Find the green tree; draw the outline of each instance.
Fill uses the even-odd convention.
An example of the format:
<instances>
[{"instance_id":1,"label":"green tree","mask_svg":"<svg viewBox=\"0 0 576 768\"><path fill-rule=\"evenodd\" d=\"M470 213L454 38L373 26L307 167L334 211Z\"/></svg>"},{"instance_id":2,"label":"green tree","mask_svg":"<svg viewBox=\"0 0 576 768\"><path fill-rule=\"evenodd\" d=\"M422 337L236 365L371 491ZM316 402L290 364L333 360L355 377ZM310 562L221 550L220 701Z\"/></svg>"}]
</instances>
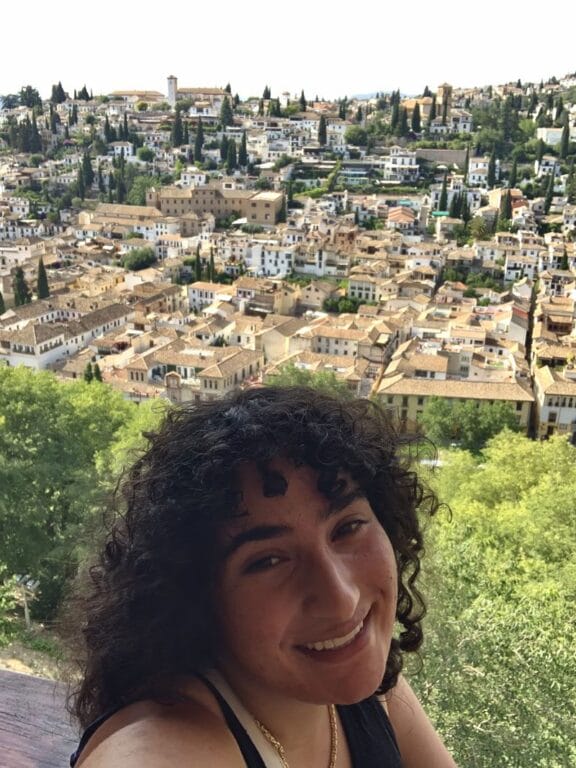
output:
<instances>
[{"instance_id":1,"label":"green tree","mask_svg":"<svg viewBox=\"0 0 576 768\"><path fill-rule=\"evenodd\" d=\"M246 135L246 131L243 131L239 149L238 154L238 165L243 168L247 167L248 162L247 143Z\"/></svg>"},{"instance_id":2,"label":"green tree","mask_svg":"<svg viewBox=\"0 0 576 768\"><path fill-rule=\"evenodd\" d=\"M146 205L146 191L152 187L156 187L161 185L161 181L160 177L146 174L137 174L131 181L130 188L126 197L126 203L132 205Z\"/></svg>"},{"instance_id":3,"label":"green tree","mask_svg":"<svg viewBox=\"0 0 576 768\"><path fill-rule=\"evenodd\" d=\"M195 138L194 153L194 159L197 163L202 161L202 153L204 141L204 135L203 126L201 118L199 118L198 121Z\"/></svg>"},{"instance_id":4,"label":"green tree","mask_svg":"<svg viewBox=\"0 0 576 768\"><path fill-rule=\"evenodd\" d=\"M179 108L177 108L172 126L171 133L171 143L174 148L178 147L182 145L183 141L183 126Z\"/></svg>"},{"instance_id":5,"label":"green tree","mask_svg":"<svg viewBox=\"0 0 576 768\"><path fill-rule=\"evenodd\" d=\"M507 190L501 199L501 216L506 220L510 221L512 218L512 202L511 195L509 190Z\"/></svg>"},{"instance_id":6,"label":"green tree","mask_svg":"<svg viewBox=\"0 0 576 768\"><path fill-rule=\"evenodd\" d=\"M20 306L31 302L32 296L26 280L24 274L22 267L16 267L14 274L12 284L15 306Z\"/></svg>"},{"instance_id":7,"label":"green tree","mask_svg":"<svg viewBox=\"0 0 576 768\"><path fill-rule=\"evenodd\" d=\"M318 131L318 141L321 146L325 146L327 142L327 131L326 120L324 116L325 115L321 115L319 120Z\"/></svg>"},{"instance_id":8,"label":"green tree","mask_svg":"<svg viewBox=\"0 0 576 768\"><path fill-rule=\"evenodd\" d=\"M0 317L6 310L5 302L1 290L0 293Z\"/></svg>"},{"instance_id":9,"label":"green tree","mask_svg":"<svg viewBox=\"0 0 576 768\"><path fill-rule=\"evenodd\" d=\"M200 244L198 244L196 248L195 267L195 277L196 281L200 281L202 278L202 263L200 251Z\"/></svg>"},{"instance_id":10,"label":"green tree","mask_svg":"<svg viewBox=\"0 0 576 768\"><path fill-rule=\"evenodd\" d=\"M215 276L216 275L214 257L213 248L210 249L209 267L208 278L210 282L214 282Z\"/></svg>"},{"instance_id":11,"label":"green tree","mask_svg":"<svg viewBox=\"0 0 576 768\"><path fill-rule=\"evenodd\" d=\"M31 608L41 619L49 618L57 606L65 580L74 574L81 544L89 538L90 520L101 500L102 488L98 481L95 463L97 455L110 445L118 428L127 422L136 407L108 387L91 387L83 382L60 384L52 374L19 368L0 368L0 489L0 562L6 565L8 574L27 573L40 580L40 595Z\"/></svg>"},{"instance_id":12,"label":"green tree","mask_svg":"<svg viewBox=\"0 0 576 768\"><path fill-rule=\"evenodd\" d=\"M50 294L46 270L43 261L42 257L40 257L38 265L37 286L37 299L43 299L49 297Z\"/></svg>"},{"instance_id":13,"label":"green tree","mask_svg":"<svg viewBox=\"0 0 576 768\"><path fill-rule=\"evenodd\" d=\"M95 178L94 169L93 171L90 155L88 152L85 152L83 156L82 163L82 171L85 188L88 189L92 186Z\"/></svg>"},{"instance_id":14,"label":"green tree","mask_svg":"<svg viewBox=\"0 0 576 768\"><path fill-rule=\"evenodd\" d=\"M36 108L42 109L42 101L40 96L38 90L29 85L27 85L22 87L19 93L19 103L23 106L27 107L31 109Z\"/></svg>"},{"instance_id":15,"label":"green tree","mask_svg":"<svg viewBox=\"0 0 576 768\"><path fill-rule=\"evenodd\" d=\"M437 211L446 211L448 207L447 181L447 172L445 172L444 175L440 194L438 204Z\"/></svg>"},{"instance_id":16,"label":"green tree","mask_svg":"<svg viewBox=\"0 0 576 768\"><path fill-rule=\"evenodd\" d=\"M432 97L432 101L430 109L427 120L427 127L429 128L432 123L436 118L437 115L436 96L435 93Z\"/></svg>"},{"instance_id":17,"label":"green tree","mask_svg":"<svg viewBox=\"0 0 576 768\"><path fill-rule=\"evenodd\" d=\"M492 189L494 187L496 180L496 153L495 149L493 149L490 156L487 173L487 183L488 189Z\"/></svg>"},{"instance_id":18,"label":"green tree","mask_svg":"<svg viewBox=\"0 0 576 768\"><path fill-rule=\"evenodd\" d=\"M93 376L94 380L98 382L103 382L101 370L98 364L99 363L95 363L93 367Z\"/></svg>"},{"instance_id":19,"label":"green tree","mask_svg":"<svg viewBox=\"0 0 576 768\"><path fill-rule=\"evenodd\" d=\"M519 429L516 413L511 405L498 400L492 404L470 400L458 400L455 404L449 403L447 399L436 397L430 397L425 405L421 420L427 435L434 442L446 446L456 441L462 448L475 452L480 451L489 439L506 428L515 432Z\"/></svg>"},{"instance_id":20,"label":"green tree","mask_svg":"<svg viewBox=\"0 0 576 768\"><path fill-rule=\"evenodd\" d=\"M548 173L548 181L546 190L546 194L544 204L544 213L548 214L550 210L552 204L554 192L555 177L554 172Z\"/></svg>"},{"instance_id":21,"label":"green tree","mask_svg":"<svg viewBox=\"0 0 576 768\"><path fill-rule=\"evenodd\" d=\"M82 171L82 167L79 167L77 174L76 189L77 195L81 200L85 200L86 191L83 172Z\"/></svg>"},{"instance_id":22,"label":"green tree","mask_svg":"<svg viewBox=\"0 0 576 768\"><path fill-rule=\"evenodd\" d=\"M94 375L91 361L89 361L86 365L84 370L83 377L84 381L88 383L92 382L94 378Z\"/></svg>"},{"instance_id":23,"label":"green tree","mask_svg":"<svg viewBox=\"0 0 576 768\"><path fill-rule=\"evenodd\" d=\"M566 185L566 192L568 203L572 205L576 204L576 176L574 158L571 158L569 165L568 175Z\"/></svg>"},{"instance_id":24,"label":"green tree","mask_svg":"<svg viewBox=\"0 0 576 768\"><path fill-rule=\"evenodd\" d=\"M121 263L125 269L133 271L138 271L149 267L156 262L156 256L153 248L149 247L144 247L142 248L137 248L132 250L122 258Z\"/></svg>"},{"instance_id":25,"label":"green tree","mask_svg":"<svg viewBox=\"0 0 576 768\"><path fill-rule=\"evenodd\" d=\"M220 122L224 130L228 126L233 125L233 114L232 110L228 96L225 96L222 102L220 113Z\"/></svg>"},{"instance_id":26,"label":"green tree","mask_svg":"<svg viewBox=\"0 0 576 768\"><path fill-rule=\"evenodd\" d=\"M441 513L428 528L423 590L430 596L423 659L424 673L410 678L459 766L566 766L574 764L576 724L576 658L574 654L576 595L576 518L571 514L576 486L575 450L563 437L540 442L504 431L491 440L477 459L462 450L449 452L434 481L441 499L450 505L451 515Z\"/></svg>"},{"instance_id":27,"label":"green tree","mask_svg":"<svg viewBox=\"0 0 576 768\"><path fill-rule=\"evenodd\" d=\"M230 139L228 143L226 163L226 170L229 175L236 169L238 164L237 161L236 143L234 139Z\"/></svg>"},{"instance_id":28,"label":"green tree","mask_svg":"<svg viewBox=\"0 0 576 768\"><path fill-rule=\"evenodd\" d=\"M65 102L67 97L65 93L60 80L57 85L52 85L52 91L50 100L52 104L59 104Z\"/></svg>"},{"instance_id":29,"label":"green tree","mask_svg":"<svg viewBox=\"0 0 576 768\"><path fill-rule=\"evenodd\" d=\"M347 128L345 134L345 142L354 146L366 146L368 139L367 130L360 126L354 125Z\"/></svg>"},{"instance_id":30,"label":"green tree","mask_svg":"<svg viewBox=\"0 0 576 768\"><path fill-rule=\"evenodd\" d=\"M563 127L559 147L559 157L563 160L565 160L568 154L569 150L569 143L570 139L569 132L569 125L566 120Z\"/></svg>"},{"instance_id":31,"label":"green tree","mask_svg":"<svg viewBox=\"0 0 576 768\"><path fill-rule=\"evenodd\" d=\"M153 161L155 157L154 151L148 147L144 146L138 148L137 152L137 156L140 161L148 163Z\"/></svg>"},{"instance_id":32,"label":"green tree","mask_svg":"<svg viewBox=\"0 0 576 768\"><path fill-rule=\"evenodd\" d=\"M302 89L301 94L299 100L299 107L300 111L306 111L307 107L307 102L304 93Z\"/></svg>"},{"instance_id":33,"label":"green tree","mask_svg":"<svg viewBox=\"0 0 576 768\"><path fill-rule=\"evenodd\" d=\"M517 169L518 163L517 158L514 158L509 180L509 188L515 188L517 183Z\"/></svg>"},{"instance_id":34,"label":"green tree","mask_svg":"<svg viewBox=\"0 0 576 768\"><path fill-rule=\"evenodd\" d=\"M225 133L224 133L221 140L220 145L220 157L222 162L225 162L227 160L229 139Z\"/></svg>"},{"instance_id":35,"label":"green tree","mask_svg":"<svg viewBox=\"0 0 576 768\"><path fill-rule=\"evenodd\" d=\"M417 102L412 112L411 121L411 127L413 132L417 133L421 133L421 121L420 108Z\"/></svg>"},{"instance_id":36,"label":"green tree","mask_svg":"<svg viewBox=\"0 0 576 768\"><path fill-rule=\"evenodd\" d=\"M308 370L299 368L293 362L283 366L275 373L267 376L265 382L267 385L288 387L291 386L308 386L330 394L336 395L344 399L351 399L354 395L348 388L347 384L338 379L335 373L331 371L321 372L312 372Z\"/></svg>"},{"instance_id":37,"label":"green tree","mask_svg":"<svg viewBox=\"0 0 576 768\"><path fill-rule=\"evenodd\" d=\"M263 92L262 98L265 100L269 100L271 97L271 93L270 89L268 85L266 85Z\"/></svg>"}]
</instances>

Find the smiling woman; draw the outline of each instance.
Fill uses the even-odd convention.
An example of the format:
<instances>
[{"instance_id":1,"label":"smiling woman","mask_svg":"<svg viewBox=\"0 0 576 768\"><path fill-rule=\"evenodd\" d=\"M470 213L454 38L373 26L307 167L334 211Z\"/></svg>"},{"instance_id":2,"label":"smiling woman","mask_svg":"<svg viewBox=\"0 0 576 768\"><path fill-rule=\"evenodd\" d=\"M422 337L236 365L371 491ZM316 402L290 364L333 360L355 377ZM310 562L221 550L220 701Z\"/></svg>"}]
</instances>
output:
<instances>
[{"instance_id":1,"label":"smiling woman","mask_svg":"<svg viewBox=\"0 0 576 768\"><path fill-rule=\"evenodd\" d=\"M269 387L244 391L222 400L171 411L159 433L150 437L150 448L127 474L118 503L119 511L96 565L90 569L87 597L83 601L84 676L72 708L85 732L71 765L94 768L190 764L208 766L369 768L373 766L442 768L454 765L401 674L403 653L417 650L422 640L420 622L425 608L414 584L423 544L416 513L435 510L436 502L399 458L399 439L378 407L368 401L343 402L310 389Z\"/></svg>"}]
</instances>

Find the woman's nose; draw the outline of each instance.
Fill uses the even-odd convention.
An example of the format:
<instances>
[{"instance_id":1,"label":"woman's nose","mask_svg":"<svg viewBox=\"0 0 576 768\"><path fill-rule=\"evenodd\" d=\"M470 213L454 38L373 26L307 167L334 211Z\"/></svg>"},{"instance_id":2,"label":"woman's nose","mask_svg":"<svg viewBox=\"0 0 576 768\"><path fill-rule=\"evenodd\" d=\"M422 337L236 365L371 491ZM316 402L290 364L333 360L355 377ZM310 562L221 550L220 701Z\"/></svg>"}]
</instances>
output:
<instances>
[{"instance_id":1,"label":"woman's nose","mask_svg":"<svg viewBox=\"0 0 576 768\"><path fill-rule=\"evenodd\" d=\"M303 570L303 583L302 587L305 598L305 607L319 617L324 617L337 621L345 621L354 616L360 599L360 587L354 575L354 570L344 557L329 551L312 556Z\"/></svg>"}]
</instances>

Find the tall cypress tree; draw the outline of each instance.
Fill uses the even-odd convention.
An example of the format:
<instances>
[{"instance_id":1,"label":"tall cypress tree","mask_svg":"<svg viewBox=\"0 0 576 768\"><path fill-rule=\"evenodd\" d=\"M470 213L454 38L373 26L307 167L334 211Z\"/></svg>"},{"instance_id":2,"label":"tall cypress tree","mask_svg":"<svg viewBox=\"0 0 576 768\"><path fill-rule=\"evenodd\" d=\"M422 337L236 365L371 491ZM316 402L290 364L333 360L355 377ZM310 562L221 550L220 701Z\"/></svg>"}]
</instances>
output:
<instances>
[{"instance_id":1,"label":"tall cypress tree","mask_svg":"<svg viewBox=\"0 0 576 768\"><path fill-rule=\"evenodd\" d=\"M1 290L0 292L0 315L1 315L6 311L5 302Z\"/></svg>"},{"instance_id":2,"label":"tall cypress tree","mask_svg":"<svg viewBox=\"0 0 576 768\"><path fill-rule=\"evenodd\" d=\"M222 162L225 162L227 160L228 152L228 148L229 140L226 134L223 134L220 144L220 157Z\"/></svg>"},{"instance_id":3,"label":"tall cypress tree","mask_svg":"<svg viewBox=\"0 0 576 768\"><path fill-rule=\"evenodd\" d=\"M232 110L228 96L226 96L223 101L221 106L220 115L220 121L223 128L233 124L233 114Z\"/></svg>"},{"instance_id":4,"label":"tall cypress tree","mask_svg":"<svg viewBox=\"0 0 576 768\"><path fill-rule=\"evenodd\" d=\"M550 210L553 198L554 193L554 189L555 177L554 172L550 172L549 176L546 194L544 204L544 210L545 214L548 214Z\"/></svg>"},{"instance_id":5,"label":"tall cypress tree","mask_svg":"<svg viewBox=\"0 0 576 768\"><path fill-rule=\"evenodd\" d=\"M50 294L46 270L43 261L42 257L40 257L38 265L37 286L37 295L38 299L43 299L49 297Z\"/></svg>"},{"instance_id":6,"label":"tall cypress tree","mask_svg":"<svg viewBox=\"0 0 576 768\"><path fill-rule=\"evenodd\" d=\"M501 203L501 210L502 218L506 220L512 220L512 200L510 190L507 190L505 194L503 195Z\"/></svg>"},{"instance_id":7,"label":"tall cypress tree","mask_svg":"<svg viewBox=\"0 0 576 768\"><path fill-rule=\"evenodd\" d=\"M427 122L428 128L432 123L436 118L437 114L436 97L435 93L432 97L432 101L430 109L428 116Z\"/></svg>"},{"instance_id":8,"label":"tall cypress tree","mask_svg":"<svg viewBox=\"0 0 576 768\"><path fill-rule=\"evenodd\" d=\"M180 110L177 108L171 131L171 143L174 148L181 146L183 142L183 129L182 120L180 114Z\"/></svg>"},{"instance_id":9,"label":"tall cypress tree","mask_svg":"<svg viewBox=\"0 0 576 768\"><path fill-rule=\"evenodd\" d=\"M403 107L400 110L400 114L399 127L398 132L400 136L405 136L409 133L408 116L407 108Z\"/></svg>"},{"instance_id":10,"label":"tall cypress tree","mask_svg":"<svg viewBox=\"0 0 576 768\"><path fill-rule=\"evenodd\" d=\"M487 183L488 189L492 189L494 187L496 179L496 152L494 148L491 153L488 165L487 174Z\"/></svg>"},{"instance_id":11,"label":"tall cypress tree","mask_svg":"<svg viewBox=\"0 0 576 768\"><path fill-rule=\"evenodd\" d=\"M87 189L91 187L94 181L95 175L93 170L90 156L88 152L85 152L83 156L82 163L82 172L84 180L84 184Z\"/></svg>"},{"instance_id":12,"label":"tall cypress tree","mask_svg":"<svg viewBox=\"0 0 576 768\"><path fill-rule=\"evenodd\" d=\"M318 141L321 146L325 146L327 142L327 133L326 120L323 114L320 117L318 128Z\"/></svg>"},{"instance_id":13,"label":"tall cypress tree","mask_svg":"<svg viewBox=\"0 0 576 768\"><path fill-rule=\"evenodd\" d=\"M299 105L300 111L306 111L307 107L307 103L303 89L302 89L299 101Z\"/></svg>"},{"instance_id":14,"label":"tall cypress tree","mask_svg":"<svg viewBox=\"0 0 576 768\"><path fill-rule=\"evenodd\" d=\"M509 188L515 188L517 183L517 158L514 158L512 168L510 173L509 182Z\"/></svg>"},{"instance_id":15,"label":"tall cypress tree","mask_svg":"<svg viewBox=\"0 0 576 768\"><path fill-rule=\"evenodd\" d=\"M213 283L215 276L215 268L213 248L211 246L210 250L209 269L209 281Z\"/></svg>"},{"instance_id":16,"label":"tall cypress tree","mask_svg":"<svg viewBox=\"0 0 576 768\"><path fill-rule=\"evenodd\" d=\"M572 205L576 204L576 178L575 165L574 158L572 158L569 165L569 169L567 181L566 186L566 192L568 204Z\"/></svg>"},{"instance_id":17,"label":"tall cypress tree","mask_svg":"<svg viewBox=\"0 0 576 768\"><path fill-rule=\"evenodd\" d=\"M468 199L468 195L465 189L462 194L461 209L460 215L465 224L468 224L471 218L471 214Z\"/></svg>"},{"instance_id":18,"label":"tall cypress tree","mask_svg":"<svg viewBox=\"0 0 576 768\"><path fill-rule=\"evenodd\" d=\"M195 280L199 282L202 278L202 267L200 251L200 244L198 243L196 248L195 271Z\"/></svg>"},{"instance_id":19,"label":"tall cypress tree","mask_svg":"<svg viewBox=\"0 0 576 768\"><path fill-rule=\"evenodd\" d=\"M566 159L569 149L569 128L567 120L563 126L559 148L559 155L560 159Z\"/></svg>"},{"instance_id":20,"label":"tall cypress tree","mask_svg":"<svg viewBox=\"0 0 576 768\"><path fill-rule=\"evenodd\" d=\"M238 165L245 168L248 162L247 146L246 131L243 131L240 145L238 155Z\"/></svg>"},{"instance_id":21,"label":"tall cypress tree","mask_svg":"<svg viewBox=\"0 0 576 768\"><path fill-rule=\"evenodd\" d=\"M83 172L81 167L79 167L77 175L77 185L76 183L78 197L84 201L86 192Z\"/></svg>"},{"instance_id":22,"label":"tall cypress tree","mask_svg":"<svg viewBox=\"0 0 576 768\"><path fill-rule=\"evenodd\" d=\"M26 281L22 267L17 267L14 274L12 284L13 289L15 306L20 306L31 302L32 295Z\"/></svg>"},{"instance_id":23,"label":"tall cypress tree","mask_svg":"<svg viewBox=\"0 0 576 768\"><path fill-rule=\"evenodd\" d=\"M447 171L444 174L441 191L438 204L438 211L447 211Z\"/></svg>"},{"instance_id":24,"label":"tall cypress tree","mask_svg":"<svg viewBox=\"0 0 576 768\"><path fill-rule=\"evenodd\" d=\"M399 109L398 105L395 101L392 105L390 125L390 129L392 134L396 133L399 123Z\"/></svg>"},{"instance_id":25,"label":"tall cypress tree","mask_svg":"<svg viewBox=\"0 0 576 768\"><path fill-rule=\"evenodd\" d=\"M228 143L227 155L226 162L226 169L228 174L231 174L237 167L237 159L236 142L231 138Z\"/></svg>"},{"instance_id":26,"label":"tall cypress tree","mask_svg":"<svg viewBox=\"0 0 576 768\"><path fill-rule=\"evenodd\" d=\"M420 108L417 102L412 113L411 121L411 125L412 129L415 133L420 133L421 129L421 121Z\"/></svg>"},{"instance_id":27,"label":"tall cypress tree","mask_svg":"<svg viewBox=\"0 0 576 768\"><path fill-rule=\"evenodd\" d=\"M105 118L103 131L104 133L104 139L106 143L109 143L112 139L111 129L108 117L106 114Z\"/></svg>"},{"instance_id":28,"label":"tall cypress tree","mask_svg":"<svg viewBox=\"0 0 576 768\"><path fill-rule=\"evenodd\" d=\"M100 368L98 364L99 363L95 363L93 367L93 377L95 381L102 382L102 376Z\"/></svg>"},{"instance_id":29,"label":"tall cypress tree","mask_svg":"<svg viewBox=\"0 0 576 768\"><path fill-rule=\"evenodd\" d=\"M202 162L202 151L204 140L204 135L202 122L201 118L199 118L196 131L194 151L194 158L196 162Z\"/></svg>"}]
</instances>

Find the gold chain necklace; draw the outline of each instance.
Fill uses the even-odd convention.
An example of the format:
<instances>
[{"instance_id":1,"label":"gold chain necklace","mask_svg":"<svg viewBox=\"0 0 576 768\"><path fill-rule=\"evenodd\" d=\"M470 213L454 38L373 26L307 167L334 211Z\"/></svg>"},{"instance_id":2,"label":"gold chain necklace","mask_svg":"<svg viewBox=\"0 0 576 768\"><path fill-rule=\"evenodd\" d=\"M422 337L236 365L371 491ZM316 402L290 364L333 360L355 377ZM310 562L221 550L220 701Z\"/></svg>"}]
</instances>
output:
<instances>
[{"instance_id":1,"label":"gold chain necklace","mask_svg":"<svg viewBox=\"0 0 576 768\"><path fill-rule=\"evenodd\" d=\"M330 731L331 738L330 753L329 768L335 768L336 764L338 745L338 733L336 717L336 709L334 704L329 705ZM272 734L258 719L254 718L255 723L265 738L277 751L284 768L290 768L285 754L285 750L283 746Z\"/></svg>"}]
</instances>

